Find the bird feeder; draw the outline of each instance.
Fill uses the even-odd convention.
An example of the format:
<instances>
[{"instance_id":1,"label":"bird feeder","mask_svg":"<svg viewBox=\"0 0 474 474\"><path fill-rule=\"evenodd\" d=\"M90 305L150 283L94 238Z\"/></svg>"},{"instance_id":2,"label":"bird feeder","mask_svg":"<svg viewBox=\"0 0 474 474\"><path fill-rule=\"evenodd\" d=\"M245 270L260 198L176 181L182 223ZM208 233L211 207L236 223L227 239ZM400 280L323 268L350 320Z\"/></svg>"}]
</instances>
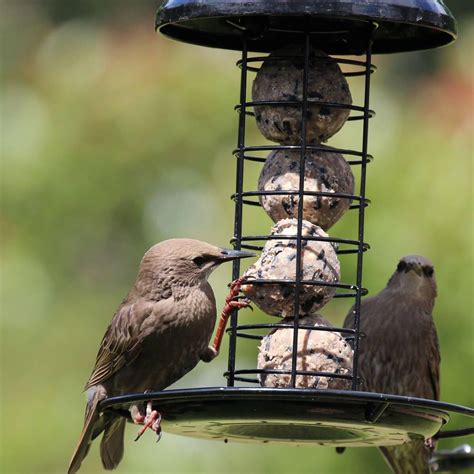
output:
<instances>
[{"instance_id":1,"label":"bird feeder","mask_svg":"<svg viewBox=\"0 0 474 474\"><path fill-rule=\"evenodd\" d=\"M366 196L366 168L373 158L369 151L369 122L375 115L370 103L371 76L377 70L372 62L373 54L398 53L440 47L456 39L456 22L441 0L229 0L165 0L157 12L156 26L160 33L176 40L203 46L241 51L242 55L237 65L240 69L240 101L235 108L238 114L237 148L233 152L236 162L235 219L232 243L236 249L263 250L266 241L293 242L295 266L294 278L270 278L257 272L251 282L265 296L270 288L291 287L285 298L290 298L294 314L289 314L284 303L279 314L292 316L291 323L239 324L237 311L231 316L226 386L173 390L116 397L103 401L101 410L118 409L133 402L152 400L163 417L163 430L181 435L225 441L303 443L340 447L397 445L415 439L458 436L473 433L473 427L448 431L444 427L453 413L465 418L474 416L474 410L459 405L425 399L359 391L358 357L360 344L364 343L359 327L361 297L368 292L363 285L363 257L369 246L364 237L365 208L371 203ZM298 348L299 329L329 331L324 326L305 324L298 308L323 302L306 301L304 291L309 286L322 288L336 298L353 298L355 302L355 328L330 328L353 346L352 366L344 373L304 371L297 364L297 350L292 351L287 369L246 368L240 366L239 345L242 339L262 340L261 332L292 327L292 348ZM356 269L356 281L342 282L335 278L306 278L301 255L312 243L328 245L336 255L352 254ZM298 181L291 190L259 186L257 190L244 190L244 174L251 161L261 165L280 154L291 155L298 165ZM328 209L343 206L358 214L357 240L351 240L312 230L303 219L305 202L321 207L331 198ZM310 167L313 154L331 161L344 157L342 165L358 171L358 192L349 176L346 188L327 191L306 191L304 185L305 167ZM277 206L292 199L291 219L269 235L246 235L245 230L246 209L250 206ZM347 122L360 122L360 149L330 148L320 142L336 132ZM283 87L275 74L279 67L290 69L290 65L299 70L302 80L293 94L278 95ZM328 77L327 93L318 95L311 87L310 74L315 63L341 76ZM304 376L338 380L346 384L346 388L300 388L297 378ZM276 144L248 143L246 129L249 120L256 120L261 132ZM353 104L347 84L354 76L364 80L364 97L362 104ZM262 378L275 375L287 375L287 388L260 387ZM252 99L248 97L248 86L255 74L263 79L254 87ZM234 260L232 279L237 279L241 273L239 260ZM317 137L311 136L319 120L322 124ZM271 83L265 83L267 73Z\"/></svg>"}]
</instances>

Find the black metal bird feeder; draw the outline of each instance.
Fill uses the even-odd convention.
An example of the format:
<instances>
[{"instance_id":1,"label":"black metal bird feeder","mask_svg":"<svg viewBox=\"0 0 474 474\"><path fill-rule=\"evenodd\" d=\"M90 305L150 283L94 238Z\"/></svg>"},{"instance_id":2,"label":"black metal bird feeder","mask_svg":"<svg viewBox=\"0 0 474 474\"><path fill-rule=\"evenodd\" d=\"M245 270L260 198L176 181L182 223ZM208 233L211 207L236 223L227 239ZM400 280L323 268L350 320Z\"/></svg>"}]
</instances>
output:
<instances>
[{"instance_id":1,"label":"black metal bird feeder","mask_svg":"<svg viewBox=\"0 0 474 474\"><path fill-rule=\"evenodd\" d=\"M156 28L170 38L197 45L242 51L242 57L237 63L241 76L240 103L235 107L238 113L238 144L233 153L236 159L235 224L232 242L236 249L260 250L271 235L244 235L245 211L248 206L259 206L258 197L277 192L243 190L244 174L248 162L265 163L264 151L293 150L300 155L299 191L293 193L299 197L297 234L290 236L296 243L296 279L283 281L294 287L294 324L239 324L236 311L231 318L227 378L227 387L174 390L110 398L102 403L102 410L128 405L133 401L153 400L163 417L163 430L179 434L210 439L252 442L312 443L329 446L383 446L399 444L414 439L457 436L474 433L472 428L454 431L441 430L453 413L468 417L474 416L474 409L432 400L359 391L358 356L360 339L359 322L361 297L368 292L363 286L363 255L369 247L364 238L364 212L370 202L366 195L366 166L372 159L368 149L370 119L376 114L370 107L370 81L376 69L372 62L372 55L434 48L449 44L456 39L456 22L441 0L187 0L165 0L157 13ZM258 330L285 327L299 328L299 299L303 285L330 285L337 289L336 298L355 298L355 329L331 328L353 341L354 355L351 376L297 370L297 351L293 350L291 371L266 371L284 373L291 377L290 388L249 387L248 383L257 385L264 369L238 368L238 342L240 338L261 340ZM331 237L302 237L302 196L326 194L304 190L305 157L307 152L321 150L321 146L308 141L306 131L307 111L314 105L351 111L348 121L361 121L360 150L333 148L331 152L343 154L352 167L360 167L359 193L335 195L351 202L350 208L358 213L358 240ZM248 75L258 71L266 56L261 55L289 44L300 44L302 53L299 59L303 72L302 100L270 101L250 101L247 96ZM363 104L357 105L323 101L308 95L308 74L310 50L313 46L329 55L359 56L360 60L336 58L346 78L362 77L365 82ZM353 254L356 259L356 282L326 283L301 278L301 260L303 240L329 241L339 245L338 254ZM248 116L254 116L256 106L301 108L301 131L298 145L255 145L247 143L246 126ZM344 377L351 379L351 390L296 389L295 379L301 375ZM256 279L252 283L258 285L281 283L280 280ZM240 265L237 259L233 267L233 280L240 276ZM293 334L293 348L298 347L298 329ZM247 386L235 386L242 381ZM283 60L277 56L272 60Z\"/></svg>"}]
</instances>

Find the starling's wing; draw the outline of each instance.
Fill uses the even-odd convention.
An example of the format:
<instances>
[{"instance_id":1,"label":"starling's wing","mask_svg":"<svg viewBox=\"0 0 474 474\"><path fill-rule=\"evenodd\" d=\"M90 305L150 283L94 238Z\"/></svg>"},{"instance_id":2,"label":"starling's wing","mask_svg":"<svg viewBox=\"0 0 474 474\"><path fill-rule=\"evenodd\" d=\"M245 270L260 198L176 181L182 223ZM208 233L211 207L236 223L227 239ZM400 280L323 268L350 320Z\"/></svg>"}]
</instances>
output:
<instances>
[{"instance_id":1,"label":"starling's wing","mask_svg":"<svg viewBox=\"0 0 474 474\"><path fill-rule=\"evenodd\" d=\"M383 338L383 328L380 327L381 319L377 317L379 313L378 309L381 305L380 294L366 299L361 302L360 324L359 329L361 334L365 334L366 338L359 344L358 365L358 376L361 380L360 390L377 392L382 391L381 387L374 385L379 378L378 376L379 372L384 370L383 365L379 363L380 359L384 360L385 356L390 360L390 354L386 356L381 353L389 352L389 348L386 347L380 339ZM355 329L355 304L349 311L342 326L348 329ZM351 339L349 343L354 349L354 344ZM370 339L374 342L368 344L365 342Z\"/></svg>"},{"instance_id":2,"label":"starling's wing","mask_svg":"<svg viewBox=\"0 0 474 474\"><path fill-rule=\"evenodd\" d=\"M145 329L147 317L148 319L153 312L156 313L156 304L142 301L138 301L133 303L128 303L124 302L115 315L104 336L99 349L96 361L95 367L85 387L86 390L95 385L102 383L119 370L133 361L139 355L142 341L150 334L150 326Z\"/></svg>"}]
</instances>

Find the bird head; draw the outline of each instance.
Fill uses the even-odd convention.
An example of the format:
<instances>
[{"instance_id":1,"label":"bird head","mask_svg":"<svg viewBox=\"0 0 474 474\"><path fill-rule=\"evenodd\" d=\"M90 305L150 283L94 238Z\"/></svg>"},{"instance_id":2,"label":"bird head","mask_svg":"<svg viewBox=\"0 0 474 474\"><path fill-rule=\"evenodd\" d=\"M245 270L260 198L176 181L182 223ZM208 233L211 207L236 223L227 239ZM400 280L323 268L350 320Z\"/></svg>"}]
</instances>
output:
<instances>
[{"instance_id":1,"label":"bird head","mask_svg":"<svg viewBox=\"0 0 474 474\"><path fill-rule=\"evenodd\" d=\"M153 273L158 277L172 274L173 281L178 281L189 284L193 284L206 281L209 276L220 264L237 259L256 256L253 253L244 251L221 248L198 240L182 238L165 240L157 244L147 251L141 263L141 269L148 270L152 269Z\"/></svg>"},{"instance_id":2,"label":"bird head","mask_svg":"<svg viewBox=\"0 0 474 474\"><path fill-rule=\"evenodd\" d=\"M437 293L436 287L436 283L433 264L428 258L416 255L409 255L401 258L394 273L387 284L388 288L399 290L405 294L420 298L433 304Z\"/></svg>"}]
</instances>

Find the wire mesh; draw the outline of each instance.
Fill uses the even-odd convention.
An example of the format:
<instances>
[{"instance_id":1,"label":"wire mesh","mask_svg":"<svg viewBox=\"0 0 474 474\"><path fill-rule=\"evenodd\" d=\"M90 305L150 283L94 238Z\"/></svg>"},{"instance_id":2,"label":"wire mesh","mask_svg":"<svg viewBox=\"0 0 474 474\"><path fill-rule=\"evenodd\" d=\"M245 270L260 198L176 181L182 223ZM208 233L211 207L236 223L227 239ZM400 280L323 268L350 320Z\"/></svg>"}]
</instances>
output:
<instances>
[{"instance_id":1,"label":"wire mesh","mask_svg":"<svg viewBox=\"0 0 474 474\"><path fill-rule=\"evenodd\" d=\"M366 169L373 156L368 153L369 121L376 113L370 109L370 79L376 68L372 63L372 51L373 33L376 27L373 23L368 22L365 29L357 31L355 41L365 43L365 57L363 61L344 58L335 58L338 64L349 66L357 69L343 72L345 77L364 77L364 96L363 105L351 105L308 98L308 83L311 46L317 46L317 32L309 29L300 32L303 55L293 57L303 61L303 88L301 100L273 100L247 101L248 74L260 71L255 65L264 61L288 61L288 56L248 56L247 31L242 31L242 57L236 64L241 69L240 102L234 107L238 114L238 132L237 147L233 152L236 159L236 192L230 197L235 201L234 232L231 242L235 249L262 250L264 241L275 239L296 240L296 271L294 279L251 279L252 285L284 284L294 287L294 302L293 325L283 323L239 325L237 311L233 312L230 322L228 368L225 374L228 386L233 387L236 381L259 383L258 377L249 377L265 374L286 374L291 376L290 387L296 388L296 377L300 375L308 376L350 379L352 390L357 390L361 381L358 368L359 346L362 335L360 331L360 311L361 297L368 293L363 286L363 254L371 247L364 240L365 209L371 202L366 196ZM297 370L298 329L339 332L352 342L354 353L353 358L352 375ZM350 208L358 211L357 240L338 237L303 236L303 196L335 197L352 201ZM293 327L293 336L291 370L261 369L236 369L238 338L261 340L263 336L252 333L258 329L272 329ZM305 190L304 179L307 152L321 151L349 156L348 165L360 167L359 194L321 192ZM273 107L299 107L301 111L300 145L246 145L246 117L255 116L254 107L263 105ZM327 148L307 142L307 109L315 105L350 110L348 121L362 121L361 149ZM334 298L354 298L354 329L300 325L300 296L302 287L307 285L328 286L338 288ZM295 235L288 236L276 235L243 235L244 206L260 206L259 197L269 195L298 195L297 231ZM264 163L266 158L257 155L262 151L291 150L299 153L299 190L257 191L244 190L245 161ZM308 240L324 241L339 245L338 254L356 254L356 281L351 283L340 282L334 283L315 280L304 280L302 276L302 243ZM240 261L234 261L232 279L237 279L240 274ZM329 58L315 55L319 60Z\"/></svg>"}]
</instances>

